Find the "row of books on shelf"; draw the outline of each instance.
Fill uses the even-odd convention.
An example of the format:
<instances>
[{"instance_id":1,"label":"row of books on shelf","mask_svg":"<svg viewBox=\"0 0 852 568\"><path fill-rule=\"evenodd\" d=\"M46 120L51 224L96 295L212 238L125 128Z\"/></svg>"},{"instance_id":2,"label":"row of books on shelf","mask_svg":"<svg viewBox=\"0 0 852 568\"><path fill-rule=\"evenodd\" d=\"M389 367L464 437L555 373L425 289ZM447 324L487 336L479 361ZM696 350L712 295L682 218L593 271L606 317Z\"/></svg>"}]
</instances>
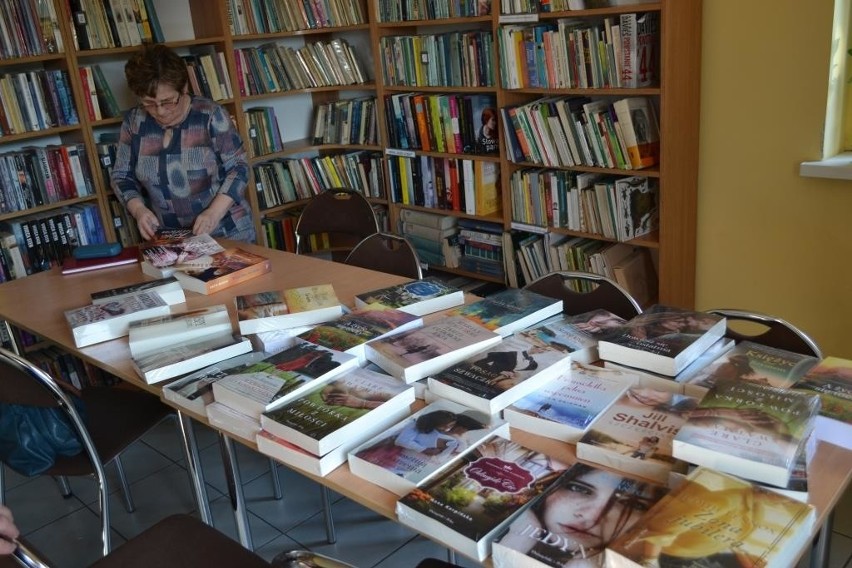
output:
<instances>
[{"instance_id":1,"label":"row of books on shelf","mask_svg":"<svg viewBox=\"0 0 852 568\"><path fill-rule=\"evenodd\" d=\"M393 22L417 20L426 20L486 16L491 14L491 0L467 0L460 2L433 2L426 0L383 0L378 7L378 17L380 22Z\"/></svg>"},{"instance_id":2,"label":"row of books on shelf","mask_svg":"<svg viewBox=\"0 0 852 568\"><path fill-rule=\"evenodd\" d=\"M377 141L376 101L375 97L361 97L352 99L344 99L315 105L312 134L312 143L317 145L322 144L341 144L376 145Z\"/></svg>"},{"instance_id":3,"label":"row of books on shelf","mask_svg":"<svg viewBox=\"0 0 852 568\"><path fill-rule=\"evenodd\" d=\"M104 76L100 66L96 65L82 65L78 67L84 91L84 98L88 117L90 121L101 120L105 118L120 117L122 112L112 91Z\"/></svg>"},{"instance_id":4,"label":"row of books on shelf","mask_svg":"<svg viewBox=\"0 0 852 568\"><path fill-rule=\"evenodd\" d=\"M214 100L219 101L233 98L233 89L225 58L224 52L216 50L213 45L197 46L190 48L190 53L181 56L186 63L191 93Z\"/></svg>"},{"instance_id":5,"label":"row of books on shelf","mask_svg":"<svg viewBox=\"0 0 852 568\"><path fill-rule=\"evenodd\" d=\"M642 0L500 0L500 6L501 14L509 15L514 14L521 15L525 14L548 13L567 11L593 9L617 7L625 5L640 4Z\"/></svg>"},{"instance_id":6,"label":"row of books on shelf","mask_svg":"<svg viewBox=\"0 0 852 568\"><path fill-rule=\"evenodd\" d=\"M492 31L480 30L446 32L437 34L385 36L380 39L380 48L383 76L386 85L417 87L428 86L433 87L446 86L489 87L495 84L495 72L492 62L494 44Z\"/></svg>"},{"instance_id":7,"label":"row of books on shelf","mask_svg":"<svg viewBox=\"0 0 852 568\"><path fill-rule=\"evenodd\" d=\"M400 93L386 96L385 107L386 117L389 128L389 145L393 148L453 153L494 154L498 152L496 101L494 95L482 94L450 94Z\"/></svg>"},{"instance_id":8,"label":"row of books on shelf","mask_svg":"<svg viewBox=\"0 0 852 568\"><path fill-rule=\"evenodd\" d=\"M68 72L58 69L39 69L26 72L10 73L0 76L0 134L7 135L43 130L51 127L75 125L79 120L73 99Z\"/></svg>"},{"instance_id":9,"label":"row of books on shelf","mask_svg":"<svg viewBox=\"0 0 852 568\"><path fill-rule=\"evenodd\" d=\"M60 53L64 50L64 44L55 7L53 1L43 0L36 2L17 2L13 0L1 0L0 8L0 59L8 59Z\"/></svg>"},{"instance_id":10,"label":"row of books on shelf","mask_svg":"<svg viewBox=\"0 0 852 568\"><path fill-rule=\"evenodd\" d=\"M43 146L24 146L20 150L0 153L0 178L3 182L0 191L0 212L13 212L93 194L90 168L84 144L54 144Z\"/></svg>"},{"instance_id":11,"label":"row of books on shelf","mask_svg":"<svg viewBox=\"0 0 852 568\"><path fill-rule=\"evenodd\" d=\"M239 35L287 32L335 27L355 26L366 23L359 0L326 0L320 1L300 0L292 2L279 2L271 0L228 0L229 22L231 35Z\"/></svg>"},{"instance_id":12,"label":"row of books on shelf","mask_svg":"<svg viewBox=\"0 0 852 568\"><path fill-rule=\"evenodd\" d=\"M269 106L257 106L244 111L249 137L251 156L260 156L277 152L281 150L283 146L281 132L275 109Z\"/></svg>"},{"instance_id":13,"label":"row of books on shelf","mask_svg":"<svg viewBox=\"0 0 852 568\"><path fill-rule=\"evenodd\" d=\"M353 49L344 39L336 38L326 42L320 41L307 43L298 49L281 44L269 43L258 46L234 49L240 92L244 96L320 87L353 85L366 83L367 75L363 72Z\"/></svg>"},{"instance_id":14,"label":"row of books on shelf","mask_svg":"<svg viewBox=\"0 0 852 568\"><path fill-rule=\"evenodd\" d=\"M69 8L75 45L78 50L99 49L134 46L144 43L159 43L165 41L153 0L69 0Z\"/></svg>"}]
</instances>

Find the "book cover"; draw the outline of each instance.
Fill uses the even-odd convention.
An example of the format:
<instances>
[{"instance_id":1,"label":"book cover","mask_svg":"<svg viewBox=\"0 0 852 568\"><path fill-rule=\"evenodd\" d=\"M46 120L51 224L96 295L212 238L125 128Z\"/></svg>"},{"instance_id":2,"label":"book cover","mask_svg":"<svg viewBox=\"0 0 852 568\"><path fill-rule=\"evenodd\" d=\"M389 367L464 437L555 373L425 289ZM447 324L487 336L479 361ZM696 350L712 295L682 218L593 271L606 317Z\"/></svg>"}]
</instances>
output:
<instances>
[{"instance_id":1,"label":"book cover","mask_svg":"<svg viewBox=\"0 0 852 568\"><path fill-rule=\"evenodd\" d=\"M178 343L163 347L153 352L147 352L131 359L133 367L148 384L153 384L169 379L203 368L220 361L252 351L249 339L225 333L220 335L206 336L191 341Z\"/></svg>"},{"instance_id":2,"label":"book cover","mask_svg":"<svg viewBox=\"0 0 852 568\"><path fill-rule=\"evenodd\" d=\"M154 268L164 268L175 265L189 263L199 258L223 251L223 247L208 234L193 235L191 229L158 229L154 238L138 246L142 261L148 261Z\"/></svg>"},{"instance_id":3,"label":"book cover","mask_svg":"<svg viewBox=\"0 0 852 568\"><path fill-rule=\"evenodd\" d=\"M534 498L554 483L566 466L537 451L498 435L493 434L464 454L437 477L410 492L398 501L396 511L400 522L480 562L489 555L494 537Z\"/></svg>"},{"instance_id":4,"label":"book cover","mask_svg":"<svg viewBox=\"0 0 852 568\"><path fill-rule=\"evenodd\" d=\"M409 282L355 295L355 307L361 307L376 303L415 315L420 316L464 304L464 293L459 289L444 283L436 278L426 278L426 279Z\"/></svg>"},{"instance_id":5,"label":"book cover","mask_svg":"<svg viewBox=\"0 0 852 568\"><path fill-rule=\"evenodd\" d=\"M231 248L209 255L209 262L202 267L186 269L181 268L174 273L184 289L202 294L208 295L236 285L267 273L272 269L268 258L237 248Z\"/></svg>"},{"instance_id":6,"label":"book cover","mask_svg":"<svg viewBox=\"0 0 852 568\"><path fill-rule=\"evenodd\" d=\"M782 487L787 485L798 452L813 430L820 403L818 395L738 380L717 381L706 394L674 438L673 451L677 458L749 479Z\"/></svg>"},{"instance_id":7,"label":"book cover","mask_svg":"<svg viewBox=\"0 0 852 568\"><path fill-rule=\"evenodd\" d=\"M315 385L283 405L260 415L263 429L294 444L315 455L322 456L363 431L371 423L408 408L414 401L414 388L388 375L361 368L356 369Z\"/></svg>"},{"instance_id":8,"label":"book cover","mask_svg":"<svg viewBox=\"0 0 852 568\"><path fill-rule=\"evenodd\" d=\"M619 332L599 341L598 347L600 358L605 360L655 372L669 376L675 376L726 332L726 318L713 314L656 304L627 322L622 326Z\"/></svg>"},{"instance_id":9,"label":"book cover","mask_svg":"<svg viewBox=\"0 0 852 568\"><path fill-rule=\"evenodd\" d=\"M422 327L370 342L365 346L367 359L394 376L401 378L408 383L414 382L464 359L468 356L486 349L500 341L501 336L463 317L456 316L443 318Z\"/></svg>"},{"instance_id":10,"label":"book cover","mask_svg":"<svg viewBox=\"0 0 852 568\"><path fill-rule=\"evenodd\" d=\"M73 255L65 257L62 261L61 273L66 275L113 267L135 264L139 262L138 247L125 247L119 254L111 257L84 259L77 259Z\"/></svg>"},{"instance_id":11,"label":"book cover","mask_svg":"<svg viewBox=\"0 0 852 568\"><path fill-rule=\"evenodd\" d=\"M650 566L789 566L792 559L810 540L816 515L814 507L761 487L747 481L706 468L698 468L689 474L684 482L665 496L647 512L643 519L609 545L605 552L606 565L614 568Z\"/></svg>"},{"instance_id":12,"label":"book cover","mask_svg":"<svg viewBox=\"0 0 852 568\"><path fill-rule=\"evenodd\" d=\"M462 316L505 337L520 329L528 327L562 311L562 301L522 289L508 288L476 302L462 306L448 312L447 316Z\"/></svg>"},{"instance_id":13,"label":"book cover","mask_svg":"<svg viewBox=\"0 0 852 568\"><path fill-rule=\"evenodd\" d=\"M401 496L407 493L451 464L454 459L498 430L508 437L508 428L505 422L451 401L438 399L367 441L350 452L349 465L352 473Z\"/></svg>"},{"instance_id":14,"label":"book cover","mask_svg":"<svg viewBox=\"0 0 852 568\"><path fill-rule=\"evenodd\" d=\"M166 315L136 320L130 323L128 331L128 342L132 358L142 357L160 349L179 343L184 343L214 336L231 335L233 331L229 314L225 305L221 304L178 313L171 313Z\"/></svg>"},{"instance_id":15,"label":"book cover","mask_svg":"<svg viewBox=\"0 0 852 568\"><path fill-rule=\"evenodd\" d=\"M329 284L324 284L276 291L270 291L235 296L237 316L241 333L248 334L317 324L339 317L343 312L342 306L334 291L333 286Z\"/></svg>"},{"instance_id":16,"label":"book cover","mask_svg":"<svg viewBox=\"0 0 852 568\"><path fill-rule=\"evenodd\" d=\"M428 382L428 388L435 395L460 403L489 414L496 414L520 398L540 388L568 367L571 355L569 350L561 345L541 340L535 331L514 334L492 347L430 376Z\"/></svg>"},{"instance_id":17,"label":"book cover","mask_svg":"<svg viewBox=\"0 0 852 568\"><path fill-rule=\"evenodd\" d=\"M793 385L794 389L805 392L818 394L821 400L820 411L816 421L815 434L818 439L852 450L852 361L836 357L828 357L812 368L798 381Z\"/></svg>"},{"instance_id":18,"label":"book cover","mask_svg":"<svg viewBox=\"0 0 852 568\"><path fill-rule=\"evenodd\" d=\"M636 378L628 371L589 366L572 361L570 371L564 372L540 388L516 401L504 411L504 418L513 427L536 434L575 444L602 413L612 404L635 382Z\"/></svg>"},{"instance_id":19,"label":"book cover","mask_svg":"<svg viewBox=\"0 0 852 568\"><path fill-rule=\"evenodd\" d=\"M613 108L622 131L631 165L635 169L647 168L658 163L659 159L659 129L655 113L649 98L645 97L629 97L613 102Z\"/></svg>"},{"instance_id":20,"label":"book cover","mask_svg":"<svg viewBox=\"0 0 852 568\"><path fill-rule=\"evenodd\" d=\"M576 463L564 472L557 481L530 502L530 506L512 521L507 530L493 543L492 562L495 568L522 566L549 568L597 566L601 565L605 546L636 524L650 507L659 501L669 491L663 486L639 480L582 463Z\"/></svg>"},{"instance_id":21,"label":"book cover","mask_svg":"<svg viewBox=\"0 0 852 568\"><path fill-rule=\"evenodd\" d=\"M142 292L102 304L93 304L65 311L64 315L72 331L76 347L83 347L96 343L122 337L128 334L130 322L137 319L169 314L170 308L157 293Z\"/></svg>"},{"instance_id":22,"label":"book cover","mask_svg":"<svg viewBox=\"0 0 852 568\"><path fill-rule=\"evenodd\" d=\"M556 315L530 327L529 331L533 333L543 341L555 345L562 346L570 352L572 361L584 363L590 363L599 360L597 345L600 338L605 337L612 333L625 323L624 319L604 309L598 309L572 316L564 314Z\"/></svg>"},{"instance_id":23,"label":"book cover","mask_svg":"<svg viewBox=\"0 0 852 568\"><path fill-rule=\"evenodd\" d=\"M100 304L111 301L118 298L144 291L153 291L160 295L165 302L170 305L183 303L186 301L184 292L176 278L172 277L142 282L126 286L93 292L90 295L93 304Z\"/></svg>"},{"instance_id":24,"label":"book cover","mask_svg":"<svg viewBox=\"0 0 852 568\"><path fill-rule=\"evenodd\" d=\"M685 395L639 386L631 386L595 420L591 427L577 442L577 458L611 467L619 471L665 483L670 471L684 470L686 464L675 459L672 452L672 441L692 410L698 405L698 399Z\"/></svg>"},{"instance_id":25,"label":"book cover","mask_svg":"<svg viewBox=\"0 0 852 568\"><path fill-rule=\"evenodd\" d=\"M293 346L301 341L297 336L312 329L312 325L293 328L283 329L248 335L255 350L264 352L268 355L277 353Z\"/></svg>"}]
</instances>

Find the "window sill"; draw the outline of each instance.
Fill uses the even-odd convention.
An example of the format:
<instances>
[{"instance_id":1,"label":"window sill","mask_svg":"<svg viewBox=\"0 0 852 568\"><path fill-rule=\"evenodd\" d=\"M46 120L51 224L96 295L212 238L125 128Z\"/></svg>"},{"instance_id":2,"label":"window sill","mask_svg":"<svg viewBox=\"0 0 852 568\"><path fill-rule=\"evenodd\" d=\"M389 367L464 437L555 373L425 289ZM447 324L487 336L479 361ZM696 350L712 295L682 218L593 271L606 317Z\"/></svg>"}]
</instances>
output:
<instances>
[{"instance_id":1,"label":"window sill","mask_svg":"<svg viewBox=\"0 0 852 568\"><path fill-rule=\"evenodd\" d=\"M799 175L805 177L815 177L831 179L835 179L852 180L852 152L844 152L827 159L817 161L803 162L800 165Z\"/></svg>"}]
</instances>

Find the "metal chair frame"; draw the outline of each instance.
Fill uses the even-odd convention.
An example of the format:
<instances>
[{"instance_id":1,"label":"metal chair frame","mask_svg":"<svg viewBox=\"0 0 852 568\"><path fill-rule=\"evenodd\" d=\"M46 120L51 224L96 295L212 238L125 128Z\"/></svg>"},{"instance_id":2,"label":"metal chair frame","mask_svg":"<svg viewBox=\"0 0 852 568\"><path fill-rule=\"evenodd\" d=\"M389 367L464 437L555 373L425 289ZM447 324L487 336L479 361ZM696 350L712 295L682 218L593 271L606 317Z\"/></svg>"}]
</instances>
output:
<instances>
[{"instance_id":1,"label":"metal chair frame","mask_svg":"<svg viewBox=\"0 0 852 568\"><path fill-rule=\"evenodd\" d=\"M643 312L642 308L632 295L616 282L604 276L592 273L576 271L556 271L545 275L527 284L524 288L550 297L558 298L563 300L563 313L570 315L576 315L596 309L606 309L626 320L630 319ZM569 288L566 283L571 280L585 281L594 284L595 288L589 292L578 292Z\"/></svg>"},{"instance_id":2,"label":"metal chair frame","mask_svg":"<svg viewBox=\"0 0 852 568\"><path fill-rule=\"evenodd\" d=\"M712 309L707 312L726 317L728 321L740 321L758 324L767 328L765 331L754 335L750 335L732 330L729 322L726 336L739 342L744 340L823 359L822 351L814 340L807 334L791 323L783 319L758 312L735 309Z\"/></svg>"},{"instance_id":3,"label":"metal chair frame","mask_svg":"<svg viewBox=\"0 0 852 568\"><path fill-rule=\"evenodd\" d=\"M314 254L331 253L333 261L342 252L347 253L363 238L379 231L378 223L371 204L364 195L357 191L345 188L336 188L327 190L313 197L304 208L295 226L296 254ZM331 235L351 235L355 241L351 246L339 247L332 246L331 250L321 250L313 251L308 248L310 234L327 233Z\"/></svg>"},{"instance_id":4,"label":"metal chair frame","mask_svg":"<svg viewBox=\"0 0 852 568\"><path fill-rule=\"evenodd\" d=\"M408 240L401 236L383 232L377 232L362 239L352 250L343 262L346 264L420 280L423 276L421 264L417 252Z\"/></svg>"}]
</instances>

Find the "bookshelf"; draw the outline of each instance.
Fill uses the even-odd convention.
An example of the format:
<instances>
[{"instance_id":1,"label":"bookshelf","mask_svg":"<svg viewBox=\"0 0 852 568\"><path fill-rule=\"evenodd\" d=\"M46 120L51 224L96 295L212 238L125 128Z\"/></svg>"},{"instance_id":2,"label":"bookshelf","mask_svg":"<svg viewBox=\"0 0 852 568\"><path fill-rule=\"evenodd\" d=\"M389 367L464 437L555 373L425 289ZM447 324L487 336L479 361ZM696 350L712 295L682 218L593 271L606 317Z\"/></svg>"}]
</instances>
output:
<instances>
[{"instance_id":1,"label":"bookshelf","mask_svg":"<svg viewBox=\"0 0 852 568\"><path fill-rule=\"evenodd\" d=\"M701 0L665 0L661 2L528 15L500 16L500 2L491 1L491 14L467 13L421 14L401 19L390 10L401 3L382 0L338 0L326 3L339 19L287 28L283 22L298 17L298 3L260 3L292 13L253 11L260 4L241 0L146 0L157 12L165 42L183 56L205 48L222 52L233 94L219 101L230 112L243 138L249 142L252 130L246 112L269 106L279 122L281 144L273 152L249 158L253 173L292 160L332 163L341 154L360 152L373 158L371 201L386 215L386 226L394 230L403 209L419 210L512 228L510 179L517 170L537 165L510 160L501 124L496 153L434 146L426 148L399 143L399 125L390 121L395 100L418 96L427 100L455 100L456 105L481 96L492 97L497 110L547 97L585 96L609 100L638 96L652 98L658 113L660 146L658 166L637 170L582 165L548 168L559 171L645 176L659 185L659 230L628 243L652 252L658 274L657 301L686 307L694 305L701 19ZM562 17L591 22L630 13L658 13L660 22L659 77L651 86L636 88L510 88L503 85L497 40L502 27L533 22L556 24ZM259 50L261 46L297 50L316 43L327 44L342 39L353 49L363 75L361 81L259 92L240 87L242 64L234 50ZM93 194L0 214L0 222L87 203L97 207L107 240L115 239L119 231L109 189L99 173L98 144L102 133L117 132L120 118L90 119L86 111L85 90L77 72L68 73L78 123L0 137L0 152L15 151L28 144L82 144L90 171ZM444 209L434 203L401 197L395 178L400 160L462 167L486 165L499 173L498 193L503 207L497 214ZM99 64L122 110L136 103L124 84L123 64L136 47L75 49L72 20L67 1L53 0L64 51L3 59L4 72L38 69L77 70L79 66ZM314 118L317 107L354 106L347 101L374 99L375 133L371 140L314 140ZM270 202L259 195L270 178L258 176L250 181L249 199L254 210L259 242L268 244L267 226L289 217L292 222L305 197ZM469 55L443 79L428 63L440 61L434 38L463 37ZM394 75L387 81L384 47L395 46L410 70L420 60L420 80L407 83ZM545 227L541 230L557 236L587 236L608 242L606 238L561 228ZM469 133L472 120L477 128L480 119L471 115L459 124L460 133ZM458 274L484 277L458 268ZM273 244L286 249L284 238ZM472 11L479 3L468 3Z\"/></svg>"}]
</instances>

